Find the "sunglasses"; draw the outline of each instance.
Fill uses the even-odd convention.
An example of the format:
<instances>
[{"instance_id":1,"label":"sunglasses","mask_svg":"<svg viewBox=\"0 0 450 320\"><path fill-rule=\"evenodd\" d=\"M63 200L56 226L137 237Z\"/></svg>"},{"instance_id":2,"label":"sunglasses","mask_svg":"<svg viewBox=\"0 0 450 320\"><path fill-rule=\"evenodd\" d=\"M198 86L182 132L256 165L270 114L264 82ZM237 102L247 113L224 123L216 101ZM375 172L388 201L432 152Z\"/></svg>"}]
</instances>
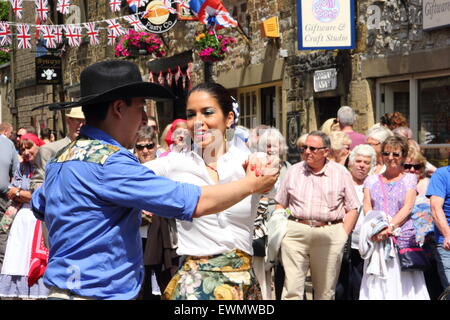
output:
<instances>
[{"instance_id":1,"label":"sunglasses","mask_svg":"<svg viewBox=\"0 0 450 320\"><path fill-rule=\"evenodd\" d=\"M151 144L139 145L141 144L136 144L135 147L136 149L141 151L145 148L149 149L153 149L155 147L155 143L149 143Z\"/></svg>"},{"instance_id":2,"label":"sunglasses","mask_svg":"<svg viewBox=\"0 0 450 320\"><path fill-rule=\"evenodd\" d=\"M393 156L393 157L397 158L401 156L401 154L396 152L382 152L382 155L387 157L388 156L392 154Z\"/></svg>"},{"instance_id":3,"label":"sunglasses","mask_svg":"<svg viewBox=\"0 0 450 320\"><path fill-rule=\"evenodd\" d=\"M301 153L305 152L308 148L311 152L314 152L321 149L325 149L327 147L316 147L308 146L304 146L299 148L298 147L298 151Z\"/></svg>"},{"instance_id":4,"label":"sunglasses","mask_svg":"<svg viewBox=\"0 0 450 320\"><path fill-rule=\"evenodd\" d=\"M403 167L408 170L409 169L414 168L415 170L419 170L424 166L421 164L409 164L405 163L404 165L403 163Z\"/></svg>"}]
</instances>

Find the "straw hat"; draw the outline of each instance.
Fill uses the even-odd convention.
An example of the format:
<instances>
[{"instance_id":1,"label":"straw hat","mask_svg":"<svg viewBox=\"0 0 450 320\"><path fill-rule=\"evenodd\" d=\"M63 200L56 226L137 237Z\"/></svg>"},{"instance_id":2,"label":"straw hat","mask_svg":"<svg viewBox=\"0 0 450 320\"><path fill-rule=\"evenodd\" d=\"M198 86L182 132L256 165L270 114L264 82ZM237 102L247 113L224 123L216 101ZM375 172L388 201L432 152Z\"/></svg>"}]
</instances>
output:
<instances>
[{"instance_id":1,"label":"straw hat","mask_svg":"<svg viewBox=\"0 0 450 320\"><path fill-rule=\"evenodd\" d=\"M85 119L84 114L81 107L73 107L75 108L71 108L69 113L66 114L66 117L81 119Z\"/></svg>"}]
</instances>

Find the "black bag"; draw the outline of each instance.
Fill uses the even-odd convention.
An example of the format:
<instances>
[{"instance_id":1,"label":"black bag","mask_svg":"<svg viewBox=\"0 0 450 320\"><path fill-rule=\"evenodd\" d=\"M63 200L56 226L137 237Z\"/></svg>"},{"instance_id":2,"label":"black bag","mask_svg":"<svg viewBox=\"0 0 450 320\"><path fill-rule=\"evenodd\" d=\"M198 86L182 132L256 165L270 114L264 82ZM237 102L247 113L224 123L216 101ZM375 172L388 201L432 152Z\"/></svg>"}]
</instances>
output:
<instances>
[{"instance_id":1,"label":"black bag","mask_svg":"<svg viewBox=\"0 0 450 320\"><path fill-rule=\"evenodd\" d=\"M427 270L430 266L430 262L424 250L420 246L400 249L397 245L397 250L400 262L401 270L404 271L423 271Z\"/></svg>"},{"instance_id":2,"label":"black bag","mask_svg":"<svg viewBox=\"0 0 450 320\"><path fill-rule=\"evenodd\" d=\"M265 257L266 256L267 236L268 235L263 235L265 236L255 239L253 239L253 243L252 243L254 254L253 252L253 256L261 257Z\"/></svg>"}]
</instances>

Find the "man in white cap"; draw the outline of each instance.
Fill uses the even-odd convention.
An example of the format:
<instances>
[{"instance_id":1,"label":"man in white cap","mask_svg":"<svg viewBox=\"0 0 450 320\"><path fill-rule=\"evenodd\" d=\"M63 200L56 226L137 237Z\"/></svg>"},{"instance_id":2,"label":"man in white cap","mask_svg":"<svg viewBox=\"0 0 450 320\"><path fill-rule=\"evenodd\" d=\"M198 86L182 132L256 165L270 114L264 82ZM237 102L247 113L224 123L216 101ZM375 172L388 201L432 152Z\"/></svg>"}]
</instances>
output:
<instances>
[{"instance_id":1,"label":"man in white cap","mask_svg":"<svg viewBox=\"0 0 450 320\"><path fill-rule=\"evenodd\" d=\"M68 128L68 135L64 138L51 143L46 144L39 148L35 161L35 170L32 178L30 184L30 188L32 192L38 188L43 182L45 178L45 167L48 161L56 155L56 153L78 137L81 126L83 125L85 121L83 112L81 107L75 107L70 110L70 112L66 114L66 121Z\"/></svg>"}]
</instances>

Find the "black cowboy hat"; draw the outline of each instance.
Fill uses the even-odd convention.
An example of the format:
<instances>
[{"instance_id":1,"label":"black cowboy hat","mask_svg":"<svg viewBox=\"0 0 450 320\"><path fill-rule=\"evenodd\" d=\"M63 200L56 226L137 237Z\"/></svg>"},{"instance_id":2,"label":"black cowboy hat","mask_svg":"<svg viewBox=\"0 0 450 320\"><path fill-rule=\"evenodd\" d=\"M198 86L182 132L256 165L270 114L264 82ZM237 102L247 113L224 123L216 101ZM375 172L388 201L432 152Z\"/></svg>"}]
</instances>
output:
<instances>
[{"instance_id":1,"label":"black cowboy hat","mask_svg":"<svg viewBox=\"0 0 450 320\"><path fill-rule=\"evenodd\" d=\"M93 106L98 103L113 101L119 99L126 99L136 97L150 98L171 99L176 98L169 90L157 84L143 81L139 69L136 64L123 60L109 60L95 63L85 68L80 75L80 83L81 99L75 102L59 104L59 108L52 105L53 109L60 109L71 108L75 106Z\"/></svg>"}]
</instances>

